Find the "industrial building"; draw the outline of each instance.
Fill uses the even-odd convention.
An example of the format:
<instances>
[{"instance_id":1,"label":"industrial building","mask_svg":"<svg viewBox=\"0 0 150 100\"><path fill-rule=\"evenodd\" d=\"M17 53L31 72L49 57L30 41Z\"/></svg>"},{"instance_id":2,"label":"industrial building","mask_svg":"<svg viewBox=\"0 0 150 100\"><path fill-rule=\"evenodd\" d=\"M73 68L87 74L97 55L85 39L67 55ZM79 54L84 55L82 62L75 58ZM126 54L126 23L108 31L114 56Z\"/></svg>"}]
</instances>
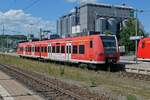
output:
<instances>
[{"instance_id":1,"label":"industrial building","mask_svg":"<svg viewBox=\"0 0 150 100\"><path fill-rule=\"evenodd\" d=\"M87 33L93 31L99 32L102 34L106 32L106 31L110 31L113 34L118 34L124 24L123 23L129 18L134 17L134 10L132 7L128 7L124 5L113 5L98 3L88 3L86 4L78 6L80 7L75 7L74 10L67 14L61 17L57 20L57 32L60 36L65 37L76 36L89 34Z\"/></svg>"}]
</instances>

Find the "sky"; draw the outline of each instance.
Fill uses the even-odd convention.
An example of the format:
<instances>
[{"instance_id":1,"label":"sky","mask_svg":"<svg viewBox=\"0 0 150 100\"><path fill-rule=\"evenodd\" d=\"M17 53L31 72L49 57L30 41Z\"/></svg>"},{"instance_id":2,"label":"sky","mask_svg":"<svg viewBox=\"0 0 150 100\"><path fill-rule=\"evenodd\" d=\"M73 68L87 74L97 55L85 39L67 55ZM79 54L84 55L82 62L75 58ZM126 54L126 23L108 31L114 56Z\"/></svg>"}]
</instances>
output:
<instances>
[{"instance_id":1,"label":"sky","mask_svg":"<svg viewBox=\"0 0 150 100\"><path fill-rule=\"evenodd\" d=\"M150 15L150 10L149 3L150 5L150 0L0 0L0 34L2 34L3 27L5 31L4 32L5 34L9 33L10 34L26 34L31 33L36 34L39 32L40 28L47 30L51 30L53 34L54 33L56 32L56 20L63 15L66 14L72 10L75 6L80 6L78 5L82 2L94 2L111 4L118 5L125 4L132 7L140 10L144 10L144 12L142 13L138 13L138 17L142 23L145 29L145 31L150 33L150 19L149 21Z\"/></svg>"}]
</instances>

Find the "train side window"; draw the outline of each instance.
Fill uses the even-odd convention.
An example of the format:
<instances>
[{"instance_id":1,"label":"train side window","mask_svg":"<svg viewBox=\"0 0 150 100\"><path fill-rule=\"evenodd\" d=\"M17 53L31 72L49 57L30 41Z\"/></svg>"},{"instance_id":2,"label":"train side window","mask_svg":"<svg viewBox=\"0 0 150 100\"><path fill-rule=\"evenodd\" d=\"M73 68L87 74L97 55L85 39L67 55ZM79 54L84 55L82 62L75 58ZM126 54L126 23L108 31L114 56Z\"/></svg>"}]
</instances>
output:
<instances>
[{"instance_id":1,"label":"train side window","mask_svg":"<svg viewBox=\"0 0 150 100\"><path fill-rule=\"evenodd\" d=\"M40 47L40 52L42 52L42 47Z\"/></svg>"},{"instance_id":2,"label":"train side window","mask_svg":"<svg viewBox=\"0 0 150 100\"><path fill-rule=\"evenodd\" d=\"M32 47L33 51L34 53L35 51L35 47Z\"/></svg>"},{"instance_id":3,"label":"train side window","mask_svg":"<svg viewBox=\"0 0 150 100\"><path fill-rule=\"evenodd\" d=\"M40 47L37 47L37 52L40 52Z\"/></svg>"},{"instance_id":4,"label":"train side window","mask_svg":"<svg viewBox=\"0 0 150 100\"><path fill-rule=\"evenodd\" d=\"M36 52L38 52L38 47L36 47Z\"/></svg>"},{"instance_id":5,"label":"train side window","mask_svg":"<svg viewBox=\"0 0 150 100\"><path fill-rule=\"evenodd\" d=\"M38 47L35 47L35 52L38 52Z\"/></svg>"},{"instance_id":6,"label":"train side window","mask_svg":"<svg viewBox=\"0 0 150 100\"><path fill-rule=\"evenodd\" d=\"M61 53L65 53L65 46L61 46Z\"/></svg>"},{"instance_id":7,"label":"train side window","mask_svg":"<svg viewBox=\"0 0 150 100\"><path fill-rule=\"evenodd\" d=\"M90 48L93 48L93 40L91 40L90 43Z\"/></svg>"},{"instance_id":8,"label":"train side window","mask_svg":"<svg viewBox=\"0 0 150 100\"><path fill-rule=\"evenodd\" d=\"M66 46L66 53L70 53L68 51L68 46Z\"/></svg>"},{"instance_id":9,"label":"train side window","mask_svg":"<svg viewBox=\"0 0 150 100\"><path fill-rule=\"evenodd\" d=\"M51 53L51 46L48 46L48 52Z\"/></svg>"},{"instance_id":10,"label":"train side window","mask_svg":"<svg viewBox=\"0 0 150 100\"><path fill-rule=\"evenodd\" d=\"M44 47L41 47L41 52L44 52Z\"/></svg>"},{"instance_id":11,"label":"train side window","mask_svg":"<svg viewBox=\"0 0 150 100\"><path fill-rule=\"evenodd\" d=\"M25 47L25 51L27 52L27 47Z\"/></svg>"},{"instance_id":12,"label":"train side window","mask_svg":"<svg viewBox=\"0 0 150 100\"><path fill-rule=\"evenodd\" d=\"M33 48L32 46L31 51L34 52L34 47Z\"/></svg>"},{"instance_id":13,"label":"train side window","mask_svg":"<svg viewBox=\"0 0 150 100\"><path fill-rule=\"evenodd\" d=\"M28 47L28 52L32 51L31 50L31 47Z\"/></svg>"},{"instance_id":14,"label":"train side window","mask_svg":"<svg viewBox=\"0 0 150 100\"><path fill-rule=\"evenodd\" d=\"M142 47L144 50L145 46L145 42L142 42Z\"/></svg>"},{"instance_id":15,"label":"train side window","mask_svg":"<svg viewBox=\"0 0 150 100\"><path fill-rule=\"evenodd\" d=\"M56 53L60 53L60 46L56 46Z\"/></svg>"},{"instance_id":16,"label":"train side window","mask_svg":"<svg viewBox=\"0 0 150 100\"><path fill-rule=\"evenodd\" d=\"M79 46L75 45L73 47L73 54L77 54L78 52L78 47Z\"/></svg>"},{"instance_id":17,"label":"train side window","mask_svg":"<svg viewBox=\"0 0 150 100\"><path fill-rule=\"evenodd\" d=\"M55 46L52 46L52 53L55 53Z\"/></svg>"},{"instance_id":18,"label":"train side window","mask_svg":"<svg viewBox=\"0 0 150 100\"><path fill-rule=\"evenodd\" d=\"M21 51L21 47L19 47L18 50Z\"/></svg>"},{"instance_id":19,"label":"train side window","mask_svg":"<svg viewBox=\"0 0 150 100\"><path fill-rule=\"evenodd\" d=\"M69 53L71 53L71 46L69 46Z\"/></svg>"},{"instance_id":20,"label":"train side window","mask_svg":"<svg viewBox=\"0 0 150 100\"><path fill-rule=\"evenodd\" d=\"M45 47L43 47L43 52L45 52Z\"/></svg>"},{"instance_id":21,"label":"train side window","mask_svg":"<svg viewBox=\"0 0 150 100\"><path fill-rule=\"evenodd\" d=\"M85 46L83 45L79 45L79 54L84 54L85 52Z\"/></svg>"},{"instance_id":22,"label":"train side window","mask_svg":"<svg viewBox=\"0 0 150 100\"><path fill-rule=\"evenodd\" d=\"M37 47L35 47L35 52L37 52Z\"/></svg>"},{"instance_id":23,"label":"train side window","mask_svg":"<svg viewBox=\"0 0 150 100\"><path fill-rule=\"evenodd\" d=\"M43 47L45 48L44 52L47 52L47 47Z\"/></svg>"},{"instance_id":24,"label":"train side window","mask_svg":"<svg viewBox=\"0 0 150 100\"><path fill-rule=\"evenodd\" d=\"M30 46L29 48L29 52L31 52L32 48Z\"/></svg>"}]
</instances>

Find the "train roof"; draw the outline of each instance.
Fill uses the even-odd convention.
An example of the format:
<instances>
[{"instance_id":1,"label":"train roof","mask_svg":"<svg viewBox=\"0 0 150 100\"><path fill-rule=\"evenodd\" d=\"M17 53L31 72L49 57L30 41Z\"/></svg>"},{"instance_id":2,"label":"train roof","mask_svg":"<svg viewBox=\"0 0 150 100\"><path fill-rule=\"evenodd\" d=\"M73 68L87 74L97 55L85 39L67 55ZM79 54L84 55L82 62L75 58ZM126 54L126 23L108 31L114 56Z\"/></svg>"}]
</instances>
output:
<instances>
[{"instance_id":1,"label":"train roof","mask_svg":"<svg viewBox=\"0 0 150 100\"><path fill-rule=\"evenodd\" d=\"M76 39L82 40L81 39L81 38L85 38L99 36L116 36L114 35L108 35L102 34L99 34L95 35L90 35L86 36L74 37L63 38L53 39L46 40L38 41L26 41L18 44L29 44L30 46L31 43L36 44L41 43L50 42L51 41L52 42L62 40L67 41L71 41L73 39L77 40Z\"/></svg>"},{"instance_id":2,"label":"train roof","mask_svg":"<svg viewBox=\"0 0 150 100\"><path fill-rule=\"evenodd\" d=\"M150 37L145 37L147 38L143 38L140 40L149 41L150 41Z\"/></svg>"}]
</instances>

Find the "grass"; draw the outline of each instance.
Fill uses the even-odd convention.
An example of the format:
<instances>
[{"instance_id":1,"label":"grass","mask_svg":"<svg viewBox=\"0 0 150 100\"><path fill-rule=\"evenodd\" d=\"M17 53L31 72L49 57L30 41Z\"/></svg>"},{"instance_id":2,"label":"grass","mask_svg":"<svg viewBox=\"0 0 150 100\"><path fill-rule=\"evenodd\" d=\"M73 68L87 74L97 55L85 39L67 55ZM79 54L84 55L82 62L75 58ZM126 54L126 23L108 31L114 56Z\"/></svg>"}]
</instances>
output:
<instances>
[{"instance_id":1,"label":"grass","mask_svg":"<svg viewBox=\"0 0 150 100\"><path fill-rule=\"evenodd\" d=\"M136 95L144 97L149 100L150 96L150 82L140 81L136 81L132 79L122 78L120 77L119 73L115 73L103 72L101 71L97 72L85 69L72 67L66 65L62 65L49 63L44 63L42 62L25 59L20 58L18 57L14 57L0 54L0 63L2 63L15 66L18 67L28 70L35 71L41 73L57 78L61 79L66 81L71 80L72 83L78 84L83 87L89 88L102 87L107 91L109 91L114 94L117 95L121 95L126 96L128 100L136 100L132 95ZM129 95L130 93L131 95Z\"/></svg>"},{"instance_id":2,"label":"grass","mask_svg":"<svg viewBox=\"0 0 150 100\"><path fill-rule=\"evenodd\" d=\"M127 98L127 100L137 100L137 98L136 97L132 95L128 95Z\"/></svg>"}]
</instances>

